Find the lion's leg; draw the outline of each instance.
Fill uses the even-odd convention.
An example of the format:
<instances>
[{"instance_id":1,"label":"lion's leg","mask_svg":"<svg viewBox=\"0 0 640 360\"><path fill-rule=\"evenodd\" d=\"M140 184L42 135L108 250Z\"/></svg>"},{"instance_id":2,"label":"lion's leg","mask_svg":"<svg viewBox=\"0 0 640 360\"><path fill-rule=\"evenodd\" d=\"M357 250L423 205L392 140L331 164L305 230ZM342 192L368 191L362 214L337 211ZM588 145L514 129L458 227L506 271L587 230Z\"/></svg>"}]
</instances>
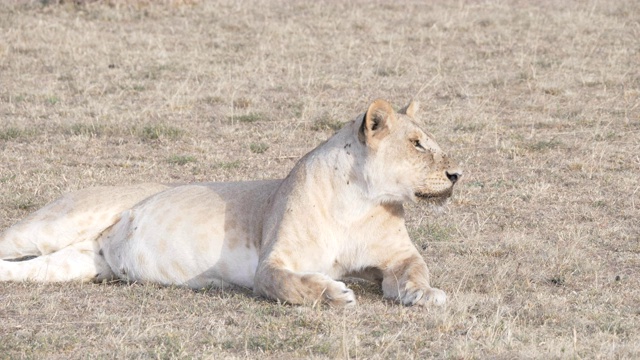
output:
<instances>
[{"instance_id":1,"label":"lion's leg","mask_svg":"<svg viewBox=\"0 0 640 360\"><path fill-rule=\"evenodd\" d=\"M39 256L52 253L72 244L78 241L76 235L74 237L75 229L66 216L66 209L60 209L69 202L69 196L66 195L33 213L18 223L0 233L0 259L16 259L26 257Z\"/></svg>"},{"instance_id":2,"label":"lion's leg","mask_svg":"<svg viewBox=\"0 0 640 360\"><path fill-rule=\"evenodd\" d=\"M261 266L257 272L255 279L254 292L259 295L278 300L284 302L294 304L308 304L312 305L323 303L338 307L355 305L355 294L342 282L336 281L325 275L320 273L298 273L285 269L279 268L272 266Z\"/></svg>"},{"instance_id":3,"label":"lion's leg","mask_svg":"<svg viewBox=\"0 0 640 360\"><path fill-rule=\"evenodd\" d=\"M77 243L50 254L23 261L12 261L0 260L0 281L22 281L51 282L74 281L72 280L85 281L107 279L113 278L113 274L103 258L98 253L97 243L92 241L84 241L86 242Z\"/></svg>"},{"instance_id":4,"label":"lion's leg","mask_svg":"<svg viewBox=\"0 0 640 360\"><path fill-rule=\"evenodd\" d=\"M156 184L145 184L133 186L88 188L64 195L35 212L0 234L0 259L14 259L29 256L40 256L54 253L71 245L88 240L94 240L105 229L113 224L118 218L120 213L149 196L163 190L167 189L167 186Z\"/></svg>"},{"instance_id":5,"label":"lion's leg","mask_svg":"<svg viewBox=\"0 0 640 360\"><path fill-rule=\"evenodd\" d=\"M0 259L16 259L31 256L38 256L42 254L35 243L23 235L22 237L23 231L19 227L20 223L8 229L2 233L0 233Z\"/></svg>"},{"instance_id":6,"label":"lion's leg","mask_svg":"<svg viewBox=\"0 0 640 360\"><path fill-rule=\"evenodd\" d=\"M394 260L388 264L383 270L383 275L382 288L384 296L387 298L398 300L405 305L426 305L430 303L438 305L443 305L446 301L446 294L441 290L431 287L429 281L429 272L424 260L414 247L413 249L391 257Z\"/></svg>"},{"instance_id":7,"label":"lion's leg","mask_svg":"<svg viewBox=\"0 0 640 360\"><path fill-rule=\"evenodd\" d=\"M33 213L20 222L9 228L0 235L0 259L14 259L29 256L40 256L54 253L71 245L94 238L105 228L113 222L113 218L121 210L117 208L112 209L106 199L100 199L101 189L88 189L64 195Z\"/></svg>"}]
</instances>

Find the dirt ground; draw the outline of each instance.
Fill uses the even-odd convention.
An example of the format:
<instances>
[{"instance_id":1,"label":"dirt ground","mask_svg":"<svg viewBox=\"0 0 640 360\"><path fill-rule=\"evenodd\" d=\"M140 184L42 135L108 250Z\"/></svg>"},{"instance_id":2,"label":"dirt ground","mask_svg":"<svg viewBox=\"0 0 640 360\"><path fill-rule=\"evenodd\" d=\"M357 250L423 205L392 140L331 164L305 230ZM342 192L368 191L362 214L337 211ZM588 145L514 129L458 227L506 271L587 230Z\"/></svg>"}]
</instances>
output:
<instances>
[{"instance_id":1,"label":"dirt ground","mask_svg":"<svg viewBox=\"0 0 640 360\"><path fill-rule=\"evenodd\" d=\"M0 230L7 227L63 193L93 185L262 179L284 177L295 161L365 109L374 98L386 98L399 108L414 97L421 102L423 123L445 150L462 163L465 174L443 214L421 204L408 204L408 227L431 270L433 284L449 293L449 303L443 308L408 308L382 299L381 291L366 283L351 283L360 303L349 310L278 305L240 289L193 291L189 289L119 284L60 284L0 283L0 358L250 358L453 359L572 358L634 359L640 356L640 1L243 1L4 1L0 2Z\"/></svg>"}]
</instances>

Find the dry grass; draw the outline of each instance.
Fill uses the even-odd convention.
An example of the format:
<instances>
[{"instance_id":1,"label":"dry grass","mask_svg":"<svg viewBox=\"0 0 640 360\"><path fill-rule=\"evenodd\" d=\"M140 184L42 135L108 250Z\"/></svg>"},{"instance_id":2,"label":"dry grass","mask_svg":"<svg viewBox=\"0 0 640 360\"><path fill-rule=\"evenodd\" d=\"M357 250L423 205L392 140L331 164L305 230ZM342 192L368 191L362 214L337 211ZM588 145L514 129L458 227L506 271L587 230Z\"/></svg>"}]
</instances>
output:
<instances>
[{"instance_id":1,"label":"dry grass","mask_svg":"<svg viewBox=\"0 0 640 360\"><path fill-rule=\"evenodd\" d=\"M335 127L362 111L376 97L387 98L399 106L415 95L423 104L425 125L451 154L463 162L466 174L445 214L439 215L420 205L410 205L409 228L432 270L434 284L448 292L451 301L442 309L414 309L382 301L380 293L366 284L353 284L360 302L355 310L315 309L277 305L236 289L195 292L185 289L119 285L70 284L50 285L0 283L0 358L427 358L640 358L640 93L640 5L637 1L377 2L347 2L123 1L65 2L7 1L0 5L0 228L5 228L63 192L98 184L254 179L284 176L297 158L329 136Z\"/></svg>"}]
</instances>

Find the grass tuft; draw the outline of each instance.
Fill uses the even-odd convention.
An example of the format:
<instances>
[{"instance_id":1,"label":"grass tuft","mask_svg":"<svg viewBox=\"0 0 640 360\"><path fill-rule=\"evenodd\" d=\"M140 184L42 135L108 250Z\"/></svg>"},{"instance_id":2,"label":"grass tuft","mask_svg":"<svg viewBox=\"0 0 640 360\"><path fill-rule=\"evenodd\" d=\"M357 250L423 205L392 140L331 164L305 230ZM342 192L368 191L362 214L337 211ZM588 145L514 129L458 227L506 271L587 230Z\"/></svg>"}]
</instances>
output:
<instances>
[{"instance_id":1,"label":"grass tuft","mask_svg":"<svg viewBox=\"0 0 640 360\"><path fill-rule=\"evenodd\" d=\"M18 140L24 142L29 142L34 140L34 138L41 134L42 130L34 127L22 128L11 126L4 129L0 129L0 140L7 141L14 140Z\"/></svg>"},{"instance_id":2,"label":"grass tuft","mask_svg":"<svg viewBox=\"0 0 640 360\"><path fill-rule=\"evenodd\" d=\"M244 109L248 108L251 104L251 102L249 99L243 98L238 98L240 99L235 99L233 102L233 107L236 109Z\"/></svg>"},{"instance_id":3,"label":"grass tuft","mask_svg":"<svg viewBox=\"0 0 640 360\"><path fill-rule=\"evenodd\" d=\"M72 135L96 136L100 136L104 134L105 126L97 124L91 124L78 123L70 125L69 132Z\"/></svg>"},{"instance_id":4,"label":"grass tuft","mask_svg":"<svg viewBox=\"0 0 640 360\"><path fill-rule=\"evenodd\" d=\"M329 116L325 114L325 115L318 118L314 120L311 126L311 130L316 131L329 131L327 130L336 131L341 129L344 124L343 122Z\"/></svg>"},{"instance_id":5,"label":"grass tuft","mask_svg":"<svg viewBox=\"0 0 640 360\"><path fill-rule=\"evenodd\" d=\"M54 105L58 104L61 100L58 96L53 95L45 98L45 102L50 105Z\"/></svg>"},{"instance_id":6,"label":"grass tuft","mask_svg":"<svg viewBox=\"0 0 640 360\"><path fill-rule=\"evenodd\" d=\"M16 139L20 137L24 134L24 131L18 128L14 127L8 127L10 128L0 130L0 140L9 141L7 140L12 140Z\"/></svg>"},{"instance_id":7,"label":"grass tuft","mask_svg":"<svg viewBox=\"0 0 640 360\"><path fill-rule=\"evenodd\" d=\"M15 208L23 211L27 211L35 209L39 204L36 203L33 199L24 197L19 197L19 198L15 200L13 204Z\"/></svg>"},{"instance_id":8,"label":"grass tuft","mask_svg":"<svg viewBox=\"0 0 640 360\"><path fill-rule=\"evenodd\" d=\"M558 147L562 144L559 140L555 139L550 139L552 140L540 141L536 142L528 146L529 150L537 152L542 152L554 149Z\"/></svg>"},{"instance_id":9,"label":"grass tuft","mask_svg":"<svg viewBox=\"0 0 640 360\"><path fill-rule=\"evenodd\" d=\"M552 285L560 287L564 286L566 283L565 277L561 275L560 275L549 278L549 281Z\"/></svg>"},{"instance_id":10,"label":"grass tuft","mask_svg":"<svg viewBox=\"0 0 640 360\"><path fill-rule=\"evenodd\" d=\"M186 164L191 163L197 162L197 160L194 156L186 155L171 155L166 161L170 164L179 165L181 166Z\"/></svg>"},{"instance_id":11,"label":"grass tuft","mask_svg":"<svg viewBox=\"0 0 640 360\"><path fill-rule=\"evenodd\" d=\"M142 140L147 141L152 141L160 139L174 140L178 139L184 135L184 131L176 127L166 125L162 124L157 124L153 125L147 125L142 128L139 132L139 136Z\"/></svg>"},{"instance_id":12,"label":"grass tuft","mask_svg":"<svg viewBox=\"0 0 640 360\"><path fill-rule=\"evenodd\" d=\"M239 169L242 165L241 161L220 161L222 162L217 162L211 165L212 168L215 169L230 170Z\"/></svg>"},{"instance_id":13,"label":"grass tuft","mask_svg":"<svg viewBox=\"0 0 640 360\"><path fill-rule=\"evenodd\" d=\"M259 154L261 154L267 151L269 147L270 146L264 143L251 143L250 145L250 149L252 153Z\"/></svg>"},{"instance_id":14,"label":"grass tuft","mask_svg":"<svg viewBox=\"0 0 640 360\"><path fill-rule=\"evenodd\" d=\"M407 70L397 68L387 67L380 67L375 70L375 73L377 76L384 77L400 76L405 74Z\"/></svg>"},{"instance_id":15,"label":"grass tuft","mask_svg":"<svg viewBox=\"0 0 640 360\"><path fill-rule=\"evenodd\" d=\"M419 227L410 231L410 235L413 240L420 246L424 248L428 247L430 243L435 242L444 242L452 240L452 229L448 227L436 224L427 224L427 225Z\"/></svg>"},{"instance_id":16,"label":"grass tuft","mask_svg":"<svg viewBox=\"0 0 640 360\"><path fill-rule=\"evenodd\" d=\"M229 116L228 119L232 121L237 121L243 123L254 123L260 121L265 121L269 119L264 115L260 113L250 113L248 114L232 116Z\"/></svg>"}]
</instances>

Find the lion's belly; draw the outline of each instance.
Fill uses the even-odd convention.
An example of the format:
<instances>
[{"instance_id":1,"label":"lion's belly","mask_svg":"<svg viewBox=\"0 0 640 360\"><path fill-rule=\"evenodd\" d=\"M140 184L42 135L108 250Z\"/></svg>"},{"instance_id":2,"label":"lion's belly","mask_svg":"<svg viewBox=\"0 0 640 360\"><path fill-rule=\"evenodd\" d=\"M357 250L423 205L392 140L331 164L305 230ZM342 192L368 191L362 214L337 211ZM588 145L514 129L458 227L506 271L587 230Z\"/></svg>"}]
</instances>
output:
<instances>
[{"instance_id":1,"label":"lion's belly","mask_svg":"<svg viewBox=\"0 0 640 360\"><path fill-rule=\"evenodd\" d=\"M261 232L263 198L275 186L275 182L256 182L243 184L231 184L211 186L186 186L168 190L151 198L122 214L122 218L109 235L102 238L105 257L115 274L124 280L165 284L185 285L194 288L199 288L227 283L252 288L258 257Z\"/></svg>"}]
</instances>

